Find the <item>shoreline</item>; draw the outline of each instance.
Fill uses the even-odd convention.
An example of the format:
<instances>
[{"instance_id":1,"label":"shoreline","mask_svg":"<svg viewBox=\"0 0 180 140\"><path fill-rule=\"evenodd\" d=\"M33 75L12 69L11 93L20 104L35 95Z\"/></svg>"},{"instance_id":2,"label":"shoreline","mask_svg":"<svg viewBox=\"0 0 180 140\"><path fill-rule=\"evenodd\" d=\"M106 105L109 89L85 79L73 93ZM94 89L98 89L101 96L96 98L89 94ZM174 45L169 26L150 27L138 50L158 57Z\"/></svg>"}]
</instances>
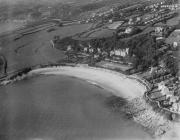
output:
<instances>
[{"instance_id":1,"label":"shoreline","mask_svg":"<svg viewBox=\"0 0 180 140\"><path fill-rule=\"evenodd\" d=\"M58 67L46 68L41 68L36 70L32 70L31 73L32 74L39 74L39 73L43 75L61 75L72 76L81 79L86 80L87 82L95 84L100 86L106 90L112 92L112 94L116 95L117 96L123 97L129 100L143 95L146 91L146 87L137 81L129 78L125 75L120 73L105 69L100 68L79 66L74 67L68 66L62 66Z\"/></svg>"},{"instance_id":2,"label":"shoreline","mask_svg":"<svg viewBox=\"0 0 180 140\"><path fill-rule=\"evenodd\" d=\"M86 66L51 66L53 67L48 66L50 67L40 68L33 68L25 70L25 73L21 72L12 78L11 78L7 80L3 80L0 85L5 85L14 82L26 78L24 77L29 77L35 75L59 75L72 76L81 79L85 80L90 83L92 84L92 83L100 86L106 90L107 90L113 93L114 95L126 98L126 99L130 100L137 97L142 96L147 91L147 87L136 79L129 78L128 76L121 73L106 69Z\"/></svg>"},{"instance_id":3,"label":"shoreline","mask_svg":"<svg viewBox=\"0 0 180 140\"><path fill-rule=\"evenodd\" d=\"M30 77L41 75L63 75L71 77L73 77L84 80L89 83L95 85L99 86L104 89L111 92L114 95L118 97L122 97L128 101L128 105L124 107L124 113L129 116L134 121L144 127L146 131L156 138L162 139L160 140L166 139L166 136L171 134L172 128L172 122L166 119L163 115L159 113L154 111L151 106L147 103L143 97L146 92L148 92L148 87L142 82L138 81L141 79L136 79L136 77L130 77L121 73L106 69L86 66L72 65L68 65L64 64L66 65L49 65L37 67L37 66L28 69L28 68L23 71L22 71L15 75L11 78L3 81L2 80L1 85L4 85L12 83ZM174 131L173 131L173 133L179 133Z\"/></svg>"}]
</instances>

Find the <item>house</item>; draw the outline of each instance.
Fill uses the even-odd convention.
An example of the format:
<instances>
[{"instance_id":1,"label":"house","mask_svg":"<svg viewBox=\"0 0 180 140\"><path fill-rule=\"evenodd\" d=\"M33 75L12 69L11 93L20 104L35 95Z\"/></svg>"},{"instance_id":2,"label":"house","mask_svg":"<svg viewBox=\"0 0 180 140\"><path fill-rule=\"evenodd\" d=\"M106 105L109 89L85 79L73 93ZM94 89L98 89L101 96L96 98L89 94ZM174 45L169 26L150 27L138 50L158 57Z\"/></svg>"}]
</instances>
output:
<instances>
[{"instance_id":1,"label":"house","mask_svg":"<svg viewBox=\"0 0 180 140\"><path fill-rule=\"evenodd\" d=\"M163 28L164 27L155 27L155 33L157 34L161 34L162 36Z\"/></svg>"},{"instance_id":2,"label":"house","mask_svg":"<svg viewBox=\"0 0 180 140\"><path fill-rule=\"evenodd\" d=\"M94 57L95 59L99 58L99 55L95 54Z\"/></svg>"},{"instance_id":3,"label":"house","mask_svg":"<svg viewBox=\"0 0 180 140\"><path fill-rule=\"evenodd\" d=\"M127 27L125 31L126 34L130 34L133 30L133 28L131 27Z\"/></svg>"},{"instance_id":4,"label":"house","mask_svg":"<svg viewBox=\"0 0 180 140\"><path fill-rule=\"evenodd\" d=\"M101 49L99 48L97 48L97 52L100 53L101 53Z\"/></svg>"},{"instance_id":5,"label":"house","mask_svg":"<svg viewBox=\"0 0 180 140\"><path fill-rule=\"evenodd\" d=\"M164 82L160 82L158 85L158 89L160 90L162 96L164 96L164 94L167 98L172 96L170 93L169 89L165 86Z\"/></svg>"},{"instance_id":6,"label":"house","mask_svg":"<svg viewBox=\"0 0 180 140\"><path fill-rule=\"evenodd\" d=\"M93 53L94 51L93 47L92 49L91 47L89 50L90 53Z\"/></svg>"},{"instance_id":7,"label":"house","mask_svg":"<svg viewBox=\"0 0 180 140\"><path fill-rule=\"evenodd\" d=\"M110 51L110 56L112 56L116 53L114 51Z\"/></svg>"},{"instance_id":8,"label":"house","mask_svg":"<svg viewBox=\"0 0 180 140\"><path fill-rule=\"evenodd\" d=\"M156 41L164 41L165 39L166 38L159 36L161 37L156 37Z\"/></svg>"},{"instance_id":9,"label":"house","mask_svg":"<svg viewBox=\"0 0 180 140\"><path fill-rule=\"evenodd\" d=\"M142 31L141 30L139 27L130 26L126 28L124 33L127 34L132 34L130 35L136 34Z\"/></svg>"},{"instance_id":10,"label":"house","mask_svg":"<svg viewBox=\"0 0 180 140\"><path fill-rule=\"evenodd\" d=\"M128 22L129 26L130 25L134 24L133 19L131 17Z\"/></svg>"},{"instance_id":11,"label":"house","mask_svg":"<svg viewBox=\"0 0 180 140\"><path fill-rule=\"evenodd\" d=\"M111 19L110 18L109 23L113 23L113 20Z\"/></svg>"},{"instance_id":12,"label":"house","mask_svg":"<svg viewBox=\"0 0 180 140\"><path fill-rule=\"evenodd\" d=\"M157 72L158 68L156 67L151 67L150 72L148 73L153 74L156 72Z\"/></svg>"},{"instance_id":13,"label":"house","mask_svg":"<svg viewBox=\"0 0 180 140\"><path fill-rule=\"evenodd\" d=\"M163 60L159 61L159 64L160 68L165 68L166 66L165 62L166 61Z\"/></svg>"},{"instance_id":14,"label":"house","mask_svg":"<svg viewBox=\"0 0 180 140\"><path fill-rule=\"evenodd\" d=\"M129 48L125 48L127 49L117 49L113 51L115 52L110 52L112 55L124 57L127 56L129 52Z\"/></svg>"},{"instance_id":15,"label":"house","mask_svg":"<svg viewBox=\"0 0 180 140\"><path fill-rule=\"evenodd\" d=\"M84 52L87 53L88 52L88 48L86 47L84 47Z\"/></svg>"},{"instance_id":16,"label":"house","mask_svg":"<svg viewBox=\"0 0 180 140\"><path fill-rule=\"evenodd\" d=\"M176 102L173 102L172 107L171 106L170 110L178 112L180 112L180 103Z\"/></svg>"},{"instance_id":17,"label":"house","mask_svg":"<svg viewBox=\"0 0 180 140\"><path fill-rule=\"evenodd\" d=\"M160 22L154 25L155 30L154 28L154 30L156 35L159 36L163 36L163 35L167 28L167 25L161 22Z\"/></svg>"},{"instance_id":18,"label":"house","mask_svg":"<svg viewBox=\"0 0 180 140\"><path fill-rule=\"evenodd\" d=\"M124 22L125 21L118 21L114 22L112 24L108 25L108 28L111 29L115 30L121 26Z\"/></svg>"},{"instance_id":19,"label":"house","mask_svg":"<svg viewBox=\"0 0 180 140\"><path fill-rule=\"evenodd\" d=\"M71 51L72 47L73 46L69 45L67 47L67 51Z\"/></svg>"},{"instance_id":20,"label":"house","mask_svg":"<svg viewBox=\"0 0 180 140\"><path fill-rule=\"evenodd\" d=\"M173 42L173 48L175 48L175 50L178 46L178 42L174 41L176 42Z\"/></svg>"},{"instance_id":21,"label":"house","mask_svg":"<svg viewBox=\"0 0 180 140\"><path fill-rule=\"evenodd\" d=\"M136 19L136 23L140 22L141 21L141 17L137 17Z\"/></svg>"},{"instance_id":22,"label":"house","mask_svg":"<svg viewBox=\"0 0 180 140\"><path fill-rule=\"evenodd\" d=\"M89 42L88 47L91 48L92 48L91 44Z\"/></svg>"}]
</instances>

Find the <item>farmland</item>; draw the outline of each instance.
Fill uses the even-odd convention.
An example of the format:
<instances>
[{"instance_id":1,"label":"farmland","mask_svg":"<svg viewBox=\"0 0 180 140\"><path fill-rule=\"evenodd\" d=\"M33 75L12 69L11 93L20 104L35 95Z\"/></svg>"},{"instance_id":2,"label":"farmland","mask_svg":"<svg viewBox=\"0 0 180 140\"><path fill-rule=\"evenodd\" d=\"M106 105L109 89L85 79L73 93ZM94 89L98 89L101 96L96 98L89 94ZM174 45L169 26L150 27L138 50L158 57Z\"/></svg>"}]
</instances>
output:
<instances>
[{"instance_id":1,"label":"farmland","mask_svg":"<svg viewBox=\"0 0 180 140\"><path fill-rule=\"evenodd\" d=\"M28 29L23 29L25 30L18 31L12 35L1 38L1 43L2 49L1 47L1 52L6 58L8 63L8 67L7 71L10 72L23 68L36 65L41 64L55 63L64 58L65 56L63 52L56 49L52 49L50 42L51 39L53 39L54 35L59 35L62 37L71 36L84 31L91 27L91 24L84 24L82 25L75 25L60 27L56 26L54 27L56 30L52 32L47 32L46 27L42 30L35 32L33 32L24 36L23 36L17 40L14 40L17 35L21 33L29 32ZM31 31L33 31L32 28Z\"/></svg>"}]
</instances>

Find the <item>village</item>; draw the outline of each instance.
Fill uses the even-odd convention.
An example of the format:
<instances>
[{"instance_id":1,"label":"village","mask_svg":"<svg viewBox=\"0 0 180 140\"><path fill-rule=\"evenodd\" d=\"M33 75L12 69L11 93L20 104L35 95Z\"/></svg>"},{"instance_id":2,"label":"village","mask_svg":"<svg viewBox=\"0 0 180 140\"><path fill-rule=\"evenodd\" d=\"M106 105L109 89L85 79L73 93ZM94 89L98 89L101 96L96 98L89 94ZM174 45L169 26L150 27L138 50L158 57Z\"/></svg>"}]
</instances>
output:
<instances>
[{"instance_id":1,"label":"village","mask_svg":"<svg viewBox=\"0 0 180 140\"><path fill-rule=\"evenodd\" d=\"M115 7L106 12L100 13L94 13L91 18L80 22L81 24L88 23L93 23L94 25L92 29L77 35L70 37L62 38L57 35L51 42L52 46L64 51L67 55L65 62L82 64L114 70L132 76L136 76L148 82L150 88L148 96L154 101L157 101L160 107L161 107L180 114L180 104L179 67L178 69L179 62L178 53L180 44L179 40L180 30L179 22L176 23L180 6L176 1L168 1L164 0L157 3L147 3L139 4L123 8L121 7Z\"/></svg>"},{"instance_id":2,"label":"village","mask_svg":"<svg viewBox=\"0 0 180 140\"><path fill-rule=\"evenodd\" d=\"M73 22L72 24L85 25L91 25L91 27L85 31L64 38L57 34L53 38L50 42L51 47L61 50L66 55L65 59L59 61L58 63L62 63L87 65L95 67L108 69L125 74L131 78L147 83L148 91L147 97L151 100L157 102L159 107L180 114L180 103L179 64L179 59L178 54L180 43L180 25L179 20L180 4L175 0L171 1L165 0L161 0L157 2L145 2L123 6L118 5L109 9L106 11L93 13L89 18ZM70 23L61 23L61 20L55 22L59 23L57 28L54 24L44 28L48 34L55 33L57 29L65 26L68 27ZM13 41L15 42L25 35L36 31L30 31L25 34L18 34ZM6 74L7 63L4 56L2 58L3 62L4 72Z\"/></svg>"},{"instance_id":3,"label":"village","mask_svg":"<svg viewBox=\"0 0 180 140\"><path fill-rule=\"evenodd\" d=\"M2 0L0 0L0 83L1 130L1 135L4 140L15 139L13 140L25 139L29 140L82 139L86 140L93 139L97 140L108 139L136 139L141 140L174 139L179 140L180 120L180 73L179 69L180 63L179 55L180 47L180 0L71 0L14 0L14 3L1 3Z\"/></svg>"}]
</instances>

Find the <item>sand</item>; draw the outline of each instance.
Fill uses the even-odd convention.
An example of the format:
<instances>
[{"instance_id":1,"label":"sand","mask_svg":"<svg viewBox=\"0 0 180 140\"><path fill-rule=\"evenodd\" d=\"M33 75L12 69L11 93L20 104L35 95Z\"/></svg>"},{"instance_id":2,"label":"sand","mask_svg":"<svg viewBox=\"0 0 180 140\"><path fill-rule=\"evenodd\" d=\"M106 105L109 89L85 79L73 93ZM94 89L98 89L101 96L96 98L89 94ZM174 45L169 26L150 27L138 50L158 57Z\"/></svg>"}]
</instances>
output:
<instances>
[{"instance_id":1,"label":"sand","mask_svg":"<svg viewBox=\"0 0 180 140\"><path fill-rule=\"evenodd\" d=\"M141 97L143 96L144 92L145 92L147 91L147 87L141 83L134 79L134 80L129 78L125 75L117 72L100 68L88 67L79 67L63 66L59 66L61 67L42 68L35 70L32 71L31 74L55 75L64 75L78 78L83 79L91 83L96 84L100 86L106 90L111 91L114 95L125 98L130 101L136 98ZM157 134L157 138L154 139L156 140L167 140L171 139L175 140L179 140L180 137L178 133L180 129L180 127L179 123L174 123L174 125L170 131L168 130L165 134L160 137ZM153 125L153 123L157 123L157 128L161 129L159 124L156 121L154 121L147 125ZM163 120L164 125L165 124L167 123L167 128L169 124L167 120ZM158 118L163 119L163 116L158 115L154 118ZM156 113L150 109L152 108L150 108L146 111L153 113ZM141 122L143 123L140 123L142 126L147 123ZM138 121L134 120L135 122L139 123ZM149 115L153 118L153 115ZM145 121L147 121L146 119L145 117ZM146 115L146 114L147 113L143 114Z\"/></svg>"},{"instance_id":2,"label":"sand","mask_svg":"<svg viewBox=\"0 0 180 140\"><path fill-rule=\"evenodd\" d=\"M100 68L88 67L76 66L78 67L64 66L58 66L60 67L42 68L31 71L31 74L36 74L55 75L64 75L78 78L83 79L91 83L92 84L96 84L109 91L113 93L114 95L122 97L127 99L130 100L137 97L142 96L146 90L146 87L137 81L132 79L129 79L126 75L116 72L113 71Z\"/></svg>"},{"instance_id":3,"label":"sand","mask_svg":"<svg viewBox=\"0 0 180 140\"><path fill-rule=\"evenodd\" d=\"M28 76L45 75L63 75L71 77L73 77L85 80L90 83L101 87L108 91L109 91L116 96L124 98L132 102L134 98L135 99L142 98L142 97L147 90L147 87L142 83L135 79L129 78L125 75L114 71L101 68L98 68L86 66L74 66L76 67L68 66L53 66L55 67L51 67L35 69L30 72L25 76L17 77L16 80L9 81L5 81L4 84L14 82L18 80L20 80ZM152 107L148 107L145 113L141 114L143 112L139 112L136 118L142 118L143 116L144 122L140 121L140 122L135 119L133 120L136 122L142 125L143 126L147 124L151 128L153 125L152 130L155 126L156 129L156 127L161 129L160 125L155 121L157 120L152 119L152 122L147 123L147 117L153 118L154 116L155 115L151 114L155 112L150 108ZM178 140L180 137L178 134L180 128L178 123L175 123L172 129L169 132L169 128L164 135L160 137L157 134L157 139L155 140L164 140L171 139ZM156 114L155 117L158 120L164 117ZM168 121L163 119L163 124L164 124L168 123L166 122ZM144 105L139 105L136 107L140 107L140 106L144 107ZM152 112L148 115L146 115L150 112ZM164 126L169 126L169 124L168 124ZM154 132L157 129L153 130Z\"/></svg>"}]
</instances>

